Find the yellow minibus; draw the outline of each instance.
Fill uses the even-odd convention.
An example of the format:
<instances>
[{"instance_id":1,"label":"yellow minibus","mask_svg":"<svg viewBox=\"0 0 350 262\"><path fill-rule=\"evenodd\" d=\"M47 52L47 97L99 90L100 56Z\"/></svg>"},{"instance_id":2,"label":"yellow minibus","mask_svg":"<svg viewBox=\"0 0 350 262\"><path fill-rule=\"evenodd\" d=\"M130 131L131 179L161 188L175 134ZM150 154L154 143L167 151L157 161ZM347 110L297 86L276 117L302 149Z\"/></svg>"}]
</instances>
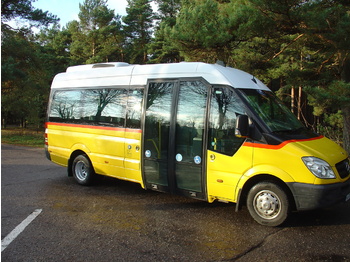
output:
<instances>
[{"instance_id":1,"label":"yellow minibus","mask_svg":"<svg viewBox=\"0 0 350 262\"><path fill-rule=\"evenodd\" d=\"M131 65L127 63L116 62L68 67L66 71L55 76L52 84L47 116L45 139L45 149L47 158L55 163L67 167L69 176L73 176L79 184L90 185L98 174L139 183L142 188L171 193L211 202L216 201L236 203L236 211L246 205L252 217L262 225L277 226L283 223L291 211L308 210L329 206L350 200L350 170L349 157L345 150L330 140L305 128L262 82L252 75L236 69L220 65L195 62L149 65Z\"/></svg>"}]
</instances>

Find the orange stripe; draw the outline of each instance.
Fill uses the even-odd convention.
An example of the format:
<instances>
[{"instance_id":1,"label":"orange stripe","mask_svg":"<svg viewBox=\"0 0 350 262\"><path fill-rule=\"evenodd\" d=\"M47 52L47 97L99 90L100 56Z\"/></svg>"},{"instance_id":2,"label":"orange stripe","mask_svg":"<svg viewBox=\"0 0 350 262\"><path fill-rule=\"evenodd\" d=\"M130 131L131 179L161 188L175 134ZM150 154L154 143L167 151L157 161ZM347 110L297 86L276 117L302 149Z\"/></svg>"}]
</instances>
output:
<instances>
[{"instance_id":1,"label":"orange stripe","mask_svg":"<svg viewBox=\"0 0 350 262\"><path fill-rule=\"evenodd\" d=\"M246 142L242 145L244 146L258 148L270 149L274 149L275 150L280 149L286 145L290 143L297 142L304 142L316 140L323 138L324 136L320 135L322 136L320 136L313 138L303 139L299 139L287 140L278 145L272 145L256 143L248 142Z\"/></svg>"},{"instance_id":2,"label":"orange stripe","mask_svg":"<svg viewBox=\"0 0 350 262\"><path fill-rule=\"evenodd\" d=\"M74 124L62 123L46 122L46 127L47 129L48 125L61 126L67 127L82 128L86 128L104 130L108 130L119 131L123 132L123 131L127 132L131 132L140 133L143 131L140 129L134 129L124 128L112 127L100 126L88 125Z\"/></svg>"}]
</instances>

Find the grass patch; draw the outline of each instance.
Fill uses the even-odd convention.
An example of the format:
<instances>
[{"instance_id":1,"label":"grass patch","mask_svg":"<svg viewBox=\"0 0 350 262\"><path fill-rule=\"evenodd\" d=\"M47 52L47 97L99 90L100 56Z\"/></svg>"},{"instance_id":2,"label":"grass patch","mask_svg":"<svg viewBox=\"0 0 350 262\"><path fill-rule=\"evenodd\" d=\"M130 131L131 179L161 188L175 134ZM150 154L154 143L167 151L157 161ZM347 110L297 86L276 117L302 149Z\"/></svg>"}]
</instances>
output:
<instances>
[{"instance_id":1,"label":"grass patch","mask_svg":"<svg viewBox=\"0 0 350 262\"><path fill-rule=\"evenodd\" d=\"M44 146L44 132L42 131L36 131L24 129L3 129L5 130L1 130L1 142L3 143L19 145L26 146L43 148Z\"/></svg>"}]
</instances>

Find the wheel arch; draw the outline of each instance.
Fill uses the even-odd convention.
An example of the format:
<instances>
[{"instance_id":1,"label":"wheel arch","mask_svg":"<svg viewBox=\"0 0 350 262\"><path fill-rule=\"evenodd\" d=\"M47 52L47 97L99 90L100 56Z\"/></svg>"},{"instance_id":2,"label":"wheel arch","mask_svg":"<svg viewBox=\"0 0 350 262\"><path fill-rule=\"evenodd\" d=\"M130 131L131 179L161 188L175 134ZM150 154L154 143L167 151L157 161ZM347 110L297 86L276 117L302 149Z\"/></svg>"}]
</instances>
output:
<instances>
[{"instance_id":1,"label":"wheel arch","mask_svg":"<svg viewBox=\"0 0 350 262\"><path fill-rule=\"evenodd\" d=\"M284 181L277 177L270 174L260 174L249 178L244 184L239 193L236 210L240 210L242 207L246 205L246 204L248 193L253 186L261 182L270 182L275 184L281 187L287 195L291 205L291 210L296 210L296 206L294 197L293 196L292 192L288 186Z\"/></svg>"},{"instance_id":2,"label":"wheel arch","mask_svg":"<svg viewBox=\"0 0 350 262\"><path fill-rule=\"evenodd\" d=\"M86 155L90 162L91 162L91 161L87 153L82 150L78 149L74 151L73 151L70 156L68 160L68 164L67 168L68 176L71 177L73 176L72 165L75 158L80 155Z\"/></svg>"}]
</instances>

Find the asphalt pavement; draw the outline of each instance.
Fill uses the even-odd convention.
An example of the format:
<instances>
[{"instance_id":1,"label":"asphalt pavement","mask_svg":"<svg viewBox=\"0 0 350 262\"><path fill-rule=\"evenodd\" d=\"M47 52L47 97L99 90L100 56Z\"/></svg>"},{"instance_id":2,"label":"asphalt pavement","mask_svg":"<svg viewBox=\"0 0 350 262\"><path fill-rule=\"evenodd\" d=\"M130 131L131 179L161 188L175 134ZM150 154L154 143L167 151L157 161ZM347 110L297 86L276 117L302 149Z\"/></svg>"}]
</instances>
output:
<instances>
[{"instance_id":1,"label":"asphalt pavement","mask_svg":"<svg viewBox=\"0 0 350 262\"><path fill-rule=\"evenodd\" d=\"M350 261L350 202L325 209L292 214L286 226L274 228L262 226L253 221L246 209L236 213L234 204L216 203L208 203L173 195L144 190L137 184L105 177L98 180L95 186L86 187L76 184L73 179L67 176L66 169L47 160L43 149L38 149L2 144L1 159L1 232L2 244L7 244L1 255L2 261L139 261L292 261ZM18 234L14 237L13 233L20 224ZM24 227L23 221L29 221L28 217L33 219ZM9 236L13 236L10 243L5 243Z\"/></svg>"}]
</instances>

